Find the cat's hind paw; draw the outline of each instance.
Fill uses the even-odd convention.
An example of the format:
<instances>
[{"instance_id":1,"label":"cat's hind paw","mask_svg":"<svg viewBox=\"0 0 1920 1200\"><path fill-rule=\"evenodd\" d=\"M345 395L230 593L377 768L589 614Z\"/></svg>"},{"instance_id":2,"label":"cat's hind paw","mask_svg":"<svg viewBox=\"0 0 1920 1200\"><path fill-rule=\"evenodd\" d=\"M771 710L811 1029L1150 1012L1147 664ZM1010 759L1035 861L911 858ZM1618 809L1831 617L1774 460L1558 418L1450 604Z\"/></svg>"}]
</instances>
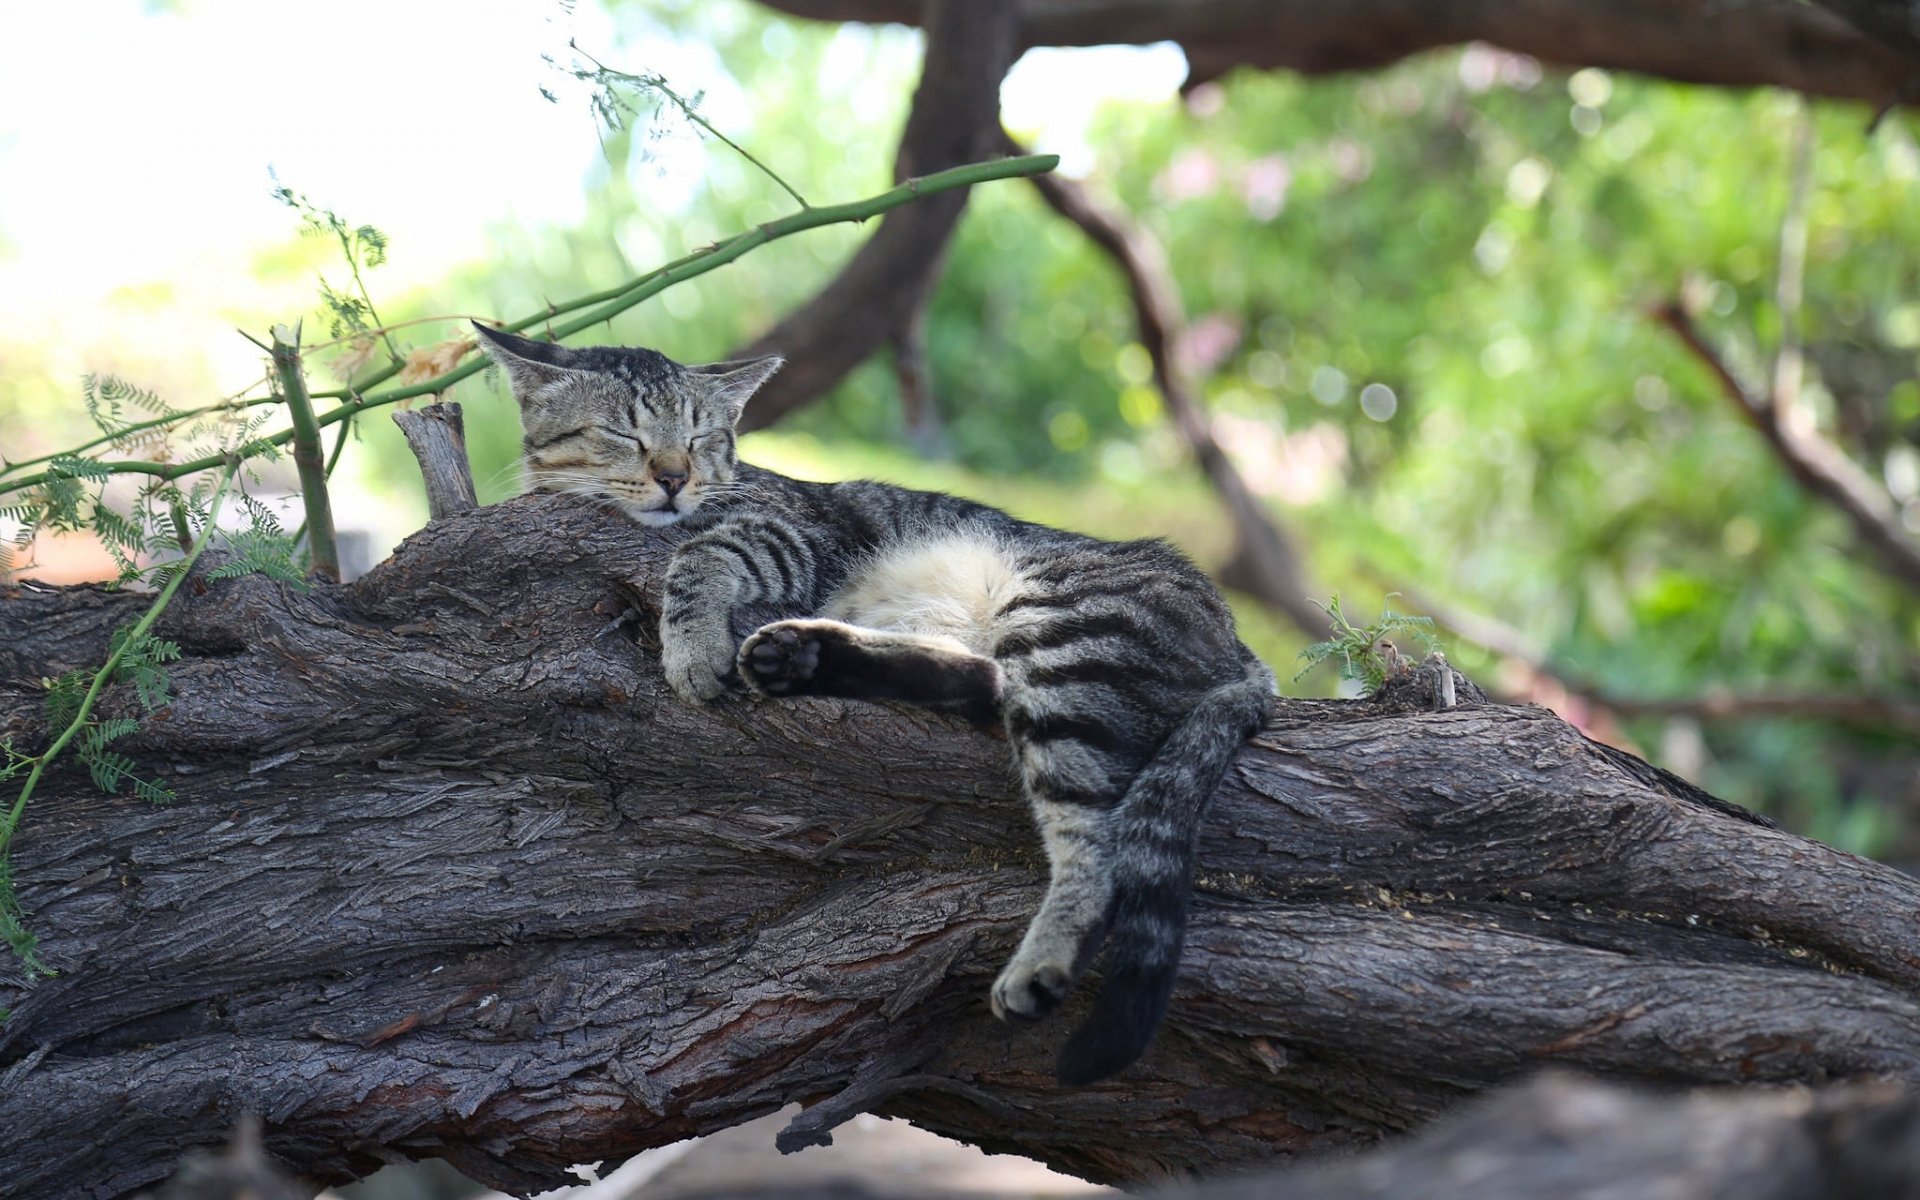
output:
<instances>
[{"instance_id":1,"label":"cat's hind paw","mask_svg":"<svg viewBox=\"0 0 1920 1200\"><path fill-rule=\"evenodd\" d=\"M1073 979L1067 967L1055 962L1024 963L1022 957L1016 956L997 979L990 993L990 1005L995 1016L1003 1021L1034 1021L1048 1016L1058 1008L1072 987Z\"/></svg>"},{"instance_id":2,"label":"cat's hind paw","mask_svg":"<svg viewBox=\"0 0 1920 1200\"><path fill-rule=\"evenodd\" d=\"M817 632L800 622L777 622L761 627L742 644L738 658L739 675L754 692L769 695L789 695L802 690L819 669L821 642Z\"/></svg>"}]
</instances>

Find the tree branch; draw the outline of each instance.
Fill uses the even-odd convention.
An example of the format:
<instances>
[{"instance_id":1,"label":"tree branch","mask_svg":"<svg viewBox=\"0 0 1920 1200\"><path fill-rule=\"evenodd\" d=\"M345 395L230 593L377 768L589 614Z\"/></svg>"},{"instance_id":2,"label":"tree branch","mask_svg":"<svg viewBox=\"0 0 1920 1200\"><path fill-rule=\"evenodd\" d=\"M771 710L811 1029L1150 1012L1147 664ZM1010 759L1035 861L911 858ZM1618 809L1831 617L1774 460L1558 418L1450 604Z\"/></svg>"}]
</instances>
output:
<instances>
[{"instance_id":1,"label":"tree branch","mask_svg":"<svg viewBox=\"0 0 1920 1200\"><path fill-rule=\"evenodd\" d=\"M462 408L457 402L440 402L415 410L396 411L393 416L421 468L431 519L437 519L477 507L476 493L466 449Z\"/></svg>"},{"instance_id":2,"label":"tree branch","mask_svg":"<svg viewBox=\"0 0 1920 1200\"><path fill-rule=\"evenodd\" d=\"M1626 697L1589 687L1582 692L1595 703L1624 716L1686 716L1709 720L1737 720L1757 718L1786 718L1811 719L1920 737L1920 704L1899 697L1785 690L1774 693L1745 693L1714 689L1697 696L1672 698Z\"/></svg>"},{"instance_id":3,"label":"tree branch","mask_svg":"<svg viewBox=\"0 0 1920 1200\"><path fill-rule=\"evenodd\" d=\"M1563 1073L1549 1073L1474 1103L1429 1130L1372 1151L1327 1163L1157 1188L1143 1194L1151 1200L1398 1200L1525 1200L1639 1196L1740 1197L1744 1200L1828 1200L1832 1197L1910 1197L1920 1193L1920 1103L1905 1089L1880 1083L1853 1083L1822 1089L1715 1089L1674 1095L1604 1084ZM221 1159L195 1159L157 1200L289 1200L301 1194L271 1168L242 1132L234 1149ZM877 1176L851 1187L844 1181L728 1187L731 1200L870 1200L926 1195L923 1183L905 1185ZM611 1181L583 1193L613 1200L620 1185Z\"/></svg>"},{"instance_id":4,"label":"tree branch","mask_svg":"<svg viewBox=\"0 0 1920 1200\"><path fill-rule=\"evenodd\" d=\"M1839 509L1848 518L1863 543L1876 555L1883 570L1912 590L1920 591L1920 545L1905 530L1891 494L1837 446L1821 437L1808 421L1795 419L1792 406L1775 404L1770 397L1752 392L1736 378L1719 354L1706 343L1680 299L1673 299L1657 307L1653 314L1709 372L1740 414L1759 432L1782 464L1803 489Z\"/></svg>"},{"instance_id":5,"label":"tree branch","mask_svg":"<svg viewBox=\"0 0 1920 1200\"><path fill-rule=\"evenodd\" d=\"M1603 688L1584 675L1550 659L1546 652L1522 631L1497 618L1445 603L1406 587L1384 585L1401 593L1412 610L1430 616L1440 627L1501 657L1530 678L1522 687L1491 688L1507 699L1546 705L1602 741L1625 742L1607 718L1625 716L1680 716L1715 721L1779 718L1817 720L1858 728L1920 736L1920 702L1900 696L1784 689L1776 692L1741 692L1719 687L1698 695L1665 698L1625 695Z\"/></svg>"},{"instance_id":6,"label":"tree branch","mask_svg":"<svg viewBox=\"0 0 1920 1200\"><path fill-rule=\"evenodd\" d=\"M1671 1082L1789 1081L1865 1073L1920 1079L1920 881L1766 825L1536 710L1477 704L1411 714L1358 703L1287 701L1233 767L1204 831L1193 926L1172 1017L1149 1055L1122 1079L1072 1092L1051 1082L1052 1048L1087 1002L1083 987L1063 1020L1014 1030L991 1020L983 996L1038 901L1046 869L998 740L915 710L824 700L688 709L669 697L651 644L661 573L680 531L648 531L563 498L532 496L437 521L355 584L298 592L261 578L191 582L156 631L183 644L172 705L126 742L136 758L178 776L180 801L164 810L98 795L72 767L50 772L14 850L21 895L57 976L30 988L1 974L0 1175L15 1190L121 1196L165 1176L182 1150L214 1143L234 1113L261 1113L265 1150L305 1175L335 1181L400 1155L443 1155L476 1179L524 1192L563 1181L565 1167L705 1133L798 1100L832 1103L793 1136L812 1140L859 1106L1098 1178L1132 1180L1367 1144L1425 1121L1473 1092L1548 1064ZM44 735L37 676L104 651L105 628L137 610L138 596L25 590L0 602L0 730L25 743Z\"/></svg>"},{"instance_id":7,"label":"tree branch","mask_svg":"<svg viewBox=\"0 0 1920 1200\"><path fill-rule=\"evenodd\" d=\"M1920 0L1814 0L1821 6L1838 14L1856 29L1910 58L1920 56Z\"/></svg>"},{"instance_id":8,"label":"tree branch","mask_svg":"<svg viewBox=\"0 0 1920 1200\"><path fill-rule=\"evenodd\" d=\"M1226 507L1236 533L1237 551L1223 573L1224 580L1284 615L1312 639L1324 639L1332 634L1328 616L1308 599L1313 592L1293 543L1243 478L1216 439L1180 358L1186 323L1178 288L1162 248L1146 231L1095 200L1086 186L1052 172L1031 180L1048 205L1083 231L1121 269L1133 304L1139 336L1151 362L1155 384L1170 415ZM1010 154L1022 154L1022 147L1003 131L1003 150Z\"/></svg>"},{"instance_id":9,"label":"tree branch","mask_svg":"<svg viewBox=\"0 0 1920 1200\"><path fill-rule=\"evenodd\" d=\"M785 356L787 365L763 387L745 413L742 429L761 428L831 388L888 340L931 283L965 204L964 191L929 199L889 215L827 287L731 357ZM925 173L994 154L1000 82L1016 56L1015 33L1018 22L1018 0L930 0L924 64L895 161L896 177Z\"/></svg>"},{"instance_id":10,"label":"tree branch","mask_svg":"<svg viewBox=\"0 0 1920 1200\"><path fill-rule=\"evenodd\" d=\"M1900 95L1914 73L1914 61L1882 36L1868 36L1832 12L1790 0L1537 0L1524 4L1486 4L1449 0L1167 0L1028 0L1019 31L1021 47L1178 42L1189 60L1188 89L1239 67L1292 70L1311 75L1380 68L1425 50L1480 41L1556 64L1626 70L1686 82L1733 87L1778 86L1816 95L1882 104ZM921 24L925 7L921 0L761 0L768 7L807 18ZM1828 8L1852 12L1905 0L1822 0Z\"/></svg>"},{"instance_id":11,"label":"tree branch","mask_svg":"<svg viewBox=\"0 0 1920 1200\"><path fill-rule=\"evenodd\" d=\"M300 351L300 332L297 324L291 331L280 325L272 330L271 360L279 394L288 407L293 454L298 473L305 520L303 524L314 570L324 578L337 581L340 577L339 557L328 489L328 472L316 418L307 387Z\"/></svg>"},{"instance_id":12,"label":"tree branch","mask_svg":"<svg viewBox=\"0 0 1920 1200\"><path fill-rule=\"evenodd\" d=\"M910 313L890 337L896 383L900 393L902 417L908 441L922 457L932 459L950 456L950 450L935 395L927 350L928 306L935 277L930 276L920 294L913 300Z\"/></svg>"}]
</instances>

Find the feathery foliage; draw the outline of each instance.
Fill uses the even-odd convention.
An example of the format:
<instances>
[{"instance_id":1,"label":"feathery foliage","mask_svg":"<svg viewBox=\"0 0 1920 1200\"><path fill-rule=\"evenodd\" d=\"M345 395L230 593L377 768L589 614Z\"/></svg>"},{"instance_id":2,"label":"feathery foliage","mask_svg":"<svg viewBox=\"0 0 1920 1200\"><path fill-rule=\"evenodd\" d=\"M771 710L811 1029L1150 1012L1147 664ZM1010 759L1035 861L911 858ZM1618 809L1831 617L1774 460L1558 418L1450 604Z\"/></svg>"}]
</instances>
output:
<instances>
[{"instance_id":1,"label":"feathery foliage","mask_svg":"<svg viewBox=\"0 0 1920 1200\"><path fill-rule=\"evenodd\" d=\"M190 546L167 566L166 581L138 621L113 633L106 662L95 671L76 670L41 681L47 692L44 709L52 742L37 754L22 751L8 738L0 781L27 774L10 808L0 815L0 935L20 960L29 978L49 973L36 954L36 939L26 927L12 883L9 850L30 798L46 770L70 744L98 787L112 795L126 785L137 797L155 804L170 801L174 794L164 783L141 774L132 758L110 744L138 730L138 718L127 716L98 719L93 711L104 689L115 682L129 685L143 713L151 714L167 705L171 692L165 665L181 658L181 647L150 632L194 564L219 535L218 519L222 504L243 464L236 455L204 494L204 516ZM202 484L183 495L183 504L196 503Z\"/></svg>"},{"instance_id":2,"label":"feathery foliage","mask_svg":"<svg viewBox=\"0 0 1920 1200\"><path fill-rule=\"evenodd\" d=\"M608 66L570 40L569 47L580 58L564 66L550 54L542 57L553 69L589 87L589 106L605 147L605 135L631 131L643 124L648 142L657 140L668 131L658 118L670 110L699 132L714 137L777 184L803 208L811 207L802 195L782 177L710 123L699 111L705 93L680 94L662 74L653 72L629 73ZM558 95L543 86L540 94L551 103L559 104ZM647 119L639 121L644 108Z\"/></svg>"},{"instance_id":3,"label":"feathery foliage","mask_svg":"<svg viewBox=\"0 0 1920 1200\"><path fill-rule=\"evenodd\" d=\"M269 171L274 180L273 198L301 215L302 231L308 235L333 238L338 244L354 282L351 293L334 288L323 275L319 280L321 303L329 318L330 336L369 342L376 337L382 338L395 362L400 360L399 349L382 325L361 272L385 264L389 244L387 236L372 224L352 224L332 209L318 204L281 182Z\"/></svg>"},{"instance_id":4,"label":"feathery foliage","mask_svg":"<svg viewBox=\"0 0 1920 1200\"><path fill-rule=\"evenodd\" d=\"M1337 593L1325 604L1316 603L1328 616L1333 626L1334 637L1308 646L1298 656L1307 663L1293 678L1297 681L1326 661L1337 661L1342 678L1361 682L1370 692L1382 687L1388 676L1389 654L1384 642L1393 634L1403 632L1411 634L1429 650L1435 646L1433 618L1396 612L1385 602L1379 618L1365 626L1354 626L1344 614Z\"/></svg>"}]
</instances>

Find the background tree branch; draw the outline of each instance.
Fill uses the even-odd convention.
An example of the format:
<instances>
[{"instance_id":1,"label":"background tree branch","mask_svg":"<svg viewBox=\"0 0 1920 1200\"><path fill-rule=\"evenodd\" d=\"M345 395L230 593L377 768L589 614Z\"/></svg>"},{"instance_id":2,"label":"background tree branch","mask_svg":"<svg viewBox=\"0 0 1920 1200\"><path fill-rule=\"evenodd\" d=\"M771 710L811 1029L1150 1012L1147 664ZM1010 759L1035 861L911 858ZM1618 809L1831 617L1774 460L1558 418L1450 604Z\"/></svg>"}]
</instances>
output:
<instances>
[{"instance_id":1,"label":"background tree branch","mask_svg":"<svg viewBox=\"0 0 1920 1200\"><path fill-rule=\"evenodd\" d=\"M1189 60L1189 89L1239 67L1287 69L1310 75L1378 68L1431 48L1481 41L1562 66L1622 69L1679 81L1726 86L1778 86L1817 95L1884 104L1900 96L1915 73L1911 30L1901 39L1869 21L1857 27L1834 12L1862 19L1862 10L1892 8L1905 0L1825 0L1826 9L1790 0L1754 0L1734 5L1711 0L1536 0L1523 4L1484 4L1453 0L1191 0L1031 0L1023 9L1018 35L1020 47L1177 41ZM770 8L808 18L922 24L927 18L924 0L761 0Z\"/></svg>"},{"instance_id":2,"label":"background tree branch","mask_svg":"<svg viewBox=\"0 0 1920 1200\"><path fill-rule=\"evenodd\" d=\"M1905 531L1897 506L1885 488L1836 445L1823 437L1802 414L1768 394L1752 392L1738 380L1719 353L1705 341L1682 300L1677 298L1660 305L1653 315L1671 330L1685 348L1709 373L1734 407L1765 440L1779 462L1807 492L1834 506L1845 516L1886 573L1910 589L1920 592L1920 543Z\"/></svg>"},{"instance_id":3,"label":"background tree branch","mask_svg":"<svg viewBox=\"0 0 1920 1200\"><path fill-rule=\"evenodd\" d=\"M215 1143L242 1111L261 1114L265 1148L303 1173L336 1180L401 1156L443 1155L476 1179L522 1191L555 1184L570 1163L615 1158L807 1101L785 1144L806 1144L863 1109L1102 1179L1131 1180L1370 1143L1445 1111L1465 1095L1549 1063L1670 1082L1790 1081L1869 1073L1920 1077L1920 882L1785 833L1531 709L1480 705L1421 715L1356 703L1285 701L1230 775L1204 836L1193 930L1171 1021L1139 1068L1102 1086L1064 1093L1051 1082L1052 1048L1075 1016L1021 1030L991 1021L984 991L1038 901L1045 870L998 740L913 710L829 701L687 709L668 698L650 647L657 580L675 539L559 498L530 497L437 521L359 582L300 593L257 577L189 586L160 631L185 646L173 704L138 733L135 757L175 777L181 801L162 810L99 794L70 768L53 773L16 850L22 898L57 976L29 989L1 976L0 1175L14 1188L124 1195L163 1177L183 1150ZM138 597L28 590L0 600L0 730L30 743L44 734L36 678L99 658L108 622Z\"/></svg>"},{"instance_id":4,"label":"background tree branch","mask_svg":"<svg viewBox=\"0 0 1920 1200\"><path fill-rule=\"evenodd\" d=\"M929 290L965 203L965 192L934 196L889 214L833 280L771 329L734 353L737 359L778 353L788 359L785 366L755 397L744 418L743 430L763 427L824 392L888 341ZM933 0L925 11L927 35L923 69L896 155L895 174L899 180L992 155L997 139L999 84L1017 55L1018 0Z\"/></svg>"},{"instance_id":5,"label":"background tree branch","mask_svg":"<svg viewBox=\"0 0 1920 1200\"><path fill-rule=\"evenodd\" d=\"M1328 616L1308 598L1318 590L1308 581L1297 549L1264 502L1253 491L1217 441L1182 357L1187 325L1178 287L1161 245L1144 230L1111 207L1099 204L1085 185L1054 173L1034 177L1035 187L1049 206L1088 236L1120 269L1131 299L1139 337L1151 360L1154 383L1170 416L1220 498L1235 531L1236 551L1221 573L1223 581L1258 598L1317 641L1333 632ZM1001 150L1009 155L1022 153L1017 141L1004 134Z\"/></svg>"},{"instance_id":6,"label":"background tree branch","mask_svg":"<svg viewBox=\"0 0 1920 1200\"><path fill-rule=\"evenodd\" d=\"M1504 700L1548 705L1592 735L1617 744L1630 744L1612 718L1639 716L1687 717L1710 721L1780 718L1817 720L1920 738L1920 704L1898 695L1785 688L1768 691L1715 688L1697 694L1665 697L1627 694L1605 688L1581 672L1555 660L1525 632L1497 618L1449 603L1404 585L1383 580L1382 590L1400 594L1413 611L1432 617L1437 626L1500 657L1502 675L1517 673L1520 679L1497 678L1487 686Z\"/></svg>"}]
</instances>

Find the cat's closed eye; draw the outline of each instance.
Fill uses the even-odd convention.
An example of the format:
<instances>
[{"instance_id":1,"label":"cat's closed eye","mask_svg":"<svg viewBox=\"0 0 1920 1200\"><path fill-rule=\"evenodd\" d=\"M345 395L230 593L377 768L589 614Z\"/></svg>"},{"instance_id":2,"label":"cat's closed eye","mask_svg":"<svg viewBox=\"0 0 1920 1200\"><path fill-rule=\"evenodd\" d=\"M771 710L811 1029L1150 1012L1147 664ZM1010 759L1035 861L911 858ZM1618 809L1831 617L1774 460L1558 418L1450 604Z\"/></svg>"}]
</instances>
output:
<instances>
[{"instance_id":1,"label":"cat's closed eye","mask_svg":"<svg viewBox=\"0 0 1920 1200\"><path fill-rule=\"evenodd\" d=\"M609 427L596 425L592 428L605 435L623 441L631 442L643 452L646 450L645 444L636 434L613 429Z\"/></svg>"}]
</instances>

